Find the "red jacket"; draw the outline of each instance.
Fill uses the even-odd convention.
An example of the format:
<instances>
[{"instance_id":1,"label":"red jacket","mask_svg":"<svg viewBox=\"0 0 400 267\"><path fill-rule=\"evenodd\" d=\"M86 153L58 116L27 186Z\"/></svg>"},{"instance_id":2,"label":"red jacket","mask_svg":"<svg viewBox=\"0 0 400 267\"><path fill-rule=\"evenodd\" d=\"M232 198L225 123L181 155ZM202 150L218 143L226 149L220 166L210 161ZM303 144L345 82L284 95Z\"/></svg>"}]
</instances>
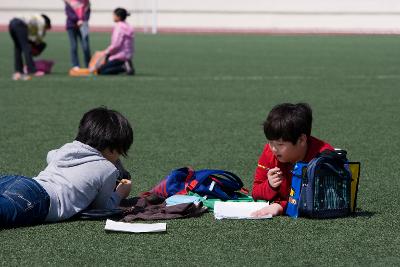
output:
<instances>
[{"instance_id":1,"label":"red jacket","mask_svg":"<svg viewBox=\"0 0 400 267\"><path fill-rule=\"evenodd\" d=\"M256 168L253 185L252 196L255 200L264 200L273 201L280 204L285 212L287 204L291 187L291 183L292 175L291 171L293 167L293 164L279 162L270 149L269 145L267 143L259 159L257 168ZM326 149L333 150L333 148L330 144L311 136L308 142L308 146L307 153L303 161L308 162L312 159L319 153ZM272 188L269 183L267 174L268 170L275 167L279 167L282 172L283 179L281 185L276 188Z\"/></svg>"}]
</instances>

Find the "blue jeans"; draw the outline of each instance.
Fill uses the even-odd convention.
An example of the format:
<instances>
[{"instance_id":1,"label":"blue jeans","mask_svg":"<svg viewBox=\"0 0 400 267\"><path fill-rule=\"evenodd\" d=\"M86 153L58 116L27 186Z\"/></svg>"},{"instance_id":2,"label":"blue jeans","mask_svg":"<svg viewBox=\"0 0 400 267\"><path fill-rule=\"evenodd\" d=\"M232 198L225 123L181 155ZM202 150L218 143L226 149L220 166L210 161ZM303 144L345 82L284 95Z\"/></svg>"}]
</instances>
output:
<instances>
[{"instance_id":1,"label":"blue jeans","mask_svg":"<svg viewBox=\"0 0 400 267\"><path fill-rule=\"evenodd\" d=\"M49 210L50 202L50 197L40 184L33 179L16 175L9 175L5 176L0 176L0 227L11 227L36 224L44 222Z\"/></svg>"},{"instance_id":2,"label":"blue jeans","mask_svg":"<svg viewBox=\"0 0 400 267\"><path fill-rule=\"evenodd\" d=\"M89 40L89 34L88 25L86 21L81 27L77 28L71 28L67 29L70 42L70 49L71 59L73 67L78 67L80 66L79 62L78 53L77 47L78 39L80 39L82 47L84 57L84 61L85 67L88 67L91 55L90 51Z\"/></svg>"}]
</instances>

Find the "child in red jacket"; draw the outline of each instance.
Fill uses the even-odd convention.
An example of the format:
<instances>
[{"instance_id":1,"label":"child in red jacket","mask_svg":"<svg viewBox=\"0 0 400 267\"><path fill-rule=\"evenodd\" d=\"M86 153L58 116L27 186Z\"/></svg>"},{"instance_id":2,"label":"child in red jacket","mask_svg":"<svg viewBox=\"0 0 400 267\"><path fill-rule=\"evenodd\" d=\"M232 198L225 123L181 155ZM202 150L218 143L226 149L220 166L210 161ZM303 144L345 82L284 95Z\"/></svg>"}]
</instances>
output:
<instances>
[{"instance_id":1,"label":"child in red jacket","mask_svg":"<svg viewBox=\"0 0 400 267\"><path fill-rule=\"evenodd\" d=\"M261 199L262 200L273 201L273 203L262 209L253 213L253 216L258 217L264 216L270 214L273 216L280 215L285 212L291 187L291 182L292 176L291 171L294 165L298 161L308 162L319 153L327 149L333 150L332 146L323 141L311 136L312 120L312 111L309 105L305 103L292 104L288 103L284 103L276 106L271 110L264 124L264 132L268 141L259 159L255 174L252 195L255 200Z\"/></svg>"}]
</instances>

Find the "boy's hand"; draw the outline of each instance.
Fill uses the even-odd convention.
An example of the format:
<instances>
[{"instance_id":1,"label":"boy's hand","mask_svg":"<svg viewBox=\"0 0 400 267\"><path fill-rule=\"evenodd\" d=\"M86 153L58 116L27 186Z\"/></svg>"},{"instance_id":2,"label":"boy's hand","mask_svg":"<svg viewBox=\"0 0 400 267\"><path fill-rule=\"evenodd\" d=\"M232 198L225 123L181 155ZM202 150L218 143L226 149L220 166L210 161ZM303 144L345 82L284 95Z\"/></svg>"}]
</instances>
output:
<instances>
[{"instance_id":1,"label":"boy's hand","mask_svg":"<svg viewBox=\"0 0 400 267\"><path fill-rule=\"evenodd\" d=\"M275 216L280 215L283 211L283 209L281 205L277 203L273 203L259 210L252 213L251 216L256 218L265 216L271 214L269 215Z\"/></svg>"},{"instance_id":2,"label":"boy's hand","mask_svg":"<svg viewBox=\"0 0 400 267\"><path fill-rule=\"evenodd\" d=\"M124 179L122 179L116 188L116 190L115 190L119 196L123 199L127 198L129 195L130 194L132 185L130 180Z\"/></svg>"},{"instance_id":3,"label":"boy's hand","mask_svg":"<svg viewBox=\"0 0 400 267\"><path fill-rule=\"evenodd\" d=\"M77 26L80 27L83 25L83 21L82 20L78 20L77 22Z\"/></svg>"},{"instance_id":4,"label":"boy's hand","mask_svg":"<svg viewBox=\"0 0 400 267\"><path fill-rule=\"evenodd\" d=\"M282 182L282 173L278 167L277 167L270 169L267 174L269 183L272 188L276 188L279 187Z\"/></svg>"}]
</instances>

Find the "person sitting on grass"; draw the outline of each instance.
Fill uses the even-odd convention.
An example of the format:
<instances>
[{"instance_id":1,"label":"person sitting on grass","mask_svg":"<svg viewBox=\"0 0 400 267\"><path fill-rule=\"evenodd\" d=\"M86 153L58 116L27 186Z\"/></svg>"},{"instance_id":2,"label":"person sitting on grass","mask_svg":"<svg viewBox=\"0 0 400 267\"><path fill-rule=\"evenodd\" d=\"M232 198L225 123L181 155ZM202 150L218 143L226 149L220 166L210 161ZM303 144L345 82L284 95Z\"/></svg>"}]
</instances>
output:
<instances>
[{"instance_id":1,"label":"person sitting on grass","mask_svg":"<svg viewBox=\"0 0 400 267\"><path fill-rule=\"evenodd\" d=\"M288 103L284 103L276 106L271 110L264 124L264 132L268 141L259 159L254 178L252 196L256 200L263 200L272 201L273 203L266 207L251 214L256 217L261 217L269 214L273 216L281 215L285 212L287 205L291 186L292 170L295 163L299 161L308 162L326 149L333 150L333 148L330 144L311 136L312 120L312 111L309 105L305 103L292 104Z\"/></svg>"},{"instance_id":2,"label":"person sitting on grass","mask_svg":"<svg viewBox=\"0 0 400 267\"><path fill-rule=\"evenodd\" d=\"M47 30L51 29L51 21L48 16L42 14L38 15L16 17L11 20L9 24L9 31L14 44L14 73L12 77L13 80L27 80L31 79L30 73L36 76L43 76L45 73L36 69L32 53L32 46L44 48L43 39ZM24 75L22 55L23 55L27 66L27 71L28 75Z\"/></svg>"},{"instance_id":3,"label":"person sitting on grass","mask_svg":"<svg viewBox=\"0 0 400 267\"><path fill-rule=\"evenodd\" d=\"M135 75L135 70L132 63L132 60L134 52L134 31L132 27L126 22L126 18L130 15L126 9L120 8L116 8L113 13L113 17L115 24L112 34L111 40L111 44L102 52L106 58L106 62L97 70L98 75L116 74L125 73L129 75Z\"/></svg>"},{"instance_id":4,"label":"person sitting on grass","mask_svg":"<svg viewBox=\"0 0 400 267\"><path fill-rule=\"evenodd\" d=\"M131 125L125 117L116 111L102 107L91 110L84 114L80 122L78 133L76 138L73 142L65 144L61 148L50 151L47 155L47 167L33 179L16 175L0 176L0 227L13 227L37 224L44 222L55 222L68 219L85 209L113 209L119 206L121 200L129 196L131 189L131 181L123 178L129 178L129 173L123 167L119 159L121 155L126 156L133 141L133 131Z\"/></svg>"}]
</instances>

